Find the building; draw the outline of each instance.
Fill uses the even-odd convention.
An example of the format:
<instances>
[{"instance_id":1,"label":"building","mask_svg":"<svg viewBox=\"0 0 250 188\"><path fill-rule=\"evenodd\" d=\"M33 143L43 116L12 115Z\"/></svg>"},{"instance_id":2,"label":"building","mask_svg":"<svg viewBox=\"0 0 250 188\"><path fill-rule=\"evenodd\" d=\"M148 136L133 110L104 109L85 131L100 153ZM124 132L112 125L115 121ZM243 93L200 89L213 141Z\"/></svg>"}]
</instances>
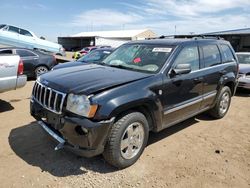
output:
<instances>
[{"instance_id":1,"label":"building","mask_svg":"<svg viewBox=\"0 0 250 188\"><path fill-rule=\"evenodd\" d=\"M245 51L250 52L250 28L243 28L245 29L240 29L223 31L207 33L205 33L197 35L176 35L173 37L178 38L189 38L199 36L204 36L219 37L224 38L224 39L229 41L233 47L236 52L243 51Z\"/></svg>"},{"instance_id":2,"label":"building","mask_svg":"<svg viewBox=\"0 0 250 188\"><path fill-rule=\"evenodd\" d=\"M132 40L143 40L147 38L153 38L157 36L154 32L148 29L144 29L142 30L129 30L109 31L99 31L87 32L83 32L73 35L65 37L58 37L58 43L62 45L63 45L66 50L78 50L84 47L90 46L103 45L108 46L117 47L122 44Z\"/></svg>"}]
</instances>

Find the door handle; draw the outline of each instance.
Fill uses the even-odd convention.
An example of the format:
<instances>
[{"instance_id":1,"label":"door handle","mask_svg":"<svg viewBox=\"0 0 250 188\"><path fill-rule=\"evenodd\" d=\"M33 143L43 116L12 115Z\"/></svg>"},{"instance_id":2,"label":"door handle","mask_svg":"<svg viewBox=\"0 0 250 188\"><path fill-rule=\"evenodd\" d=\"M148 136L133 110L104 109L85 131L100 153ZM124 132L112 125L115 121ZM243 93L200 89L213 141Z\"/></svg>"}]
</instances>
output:
<instances>
[{"instance_id":1,"label":"door handle","mask_svg":"<svg viewBox=\"0 0 250 188\"><path fill-rule=\"evenodd\" d=\"M222 75L224 75L228 72L226 70L222 70L218 72Z\"/></svg>"},{"instance_id":2,"label":"door handle","mask_svg":"<svg viewBox=\"0 0 250 188\"><path fill-rule=\"evenodd\" d=\"M203 81L203 77L197 77L199 78L195 78L194 81L196 83L201 83Z\"/></svg>"}]
</instances>

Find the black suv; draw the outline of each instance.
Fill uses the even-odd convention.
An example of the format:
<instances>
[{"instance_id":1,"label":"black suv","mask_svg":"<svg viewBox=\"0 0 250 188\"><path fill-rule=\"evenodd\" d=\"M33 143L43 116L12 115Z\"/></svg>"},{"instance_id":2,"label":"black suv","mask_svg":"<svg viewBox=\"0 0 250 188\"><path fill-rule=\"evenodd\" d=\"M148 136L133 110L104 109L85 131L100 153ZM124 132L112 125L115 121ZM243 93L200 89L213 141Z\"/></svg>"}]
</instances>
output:
<instances>
[{"instance_id":1,"label":"black suv","mask_svg":"<svg viewBox=\"0 0 250 188\"><path fill-rule=\"evenodd\" d=\"M89 157L102 154L109 163L119 168L123 168L131 165L137 161L147 144L148 136L150 131L158 132L191 117L203 112L208 111L214 118L223 118L229 109L231 98L237 85L238 64L235 54L229 42L223 40L195 38L197 39L160 39L130 42L119 47L100 64L92 64L55 70L40 76L34 85L31 102L31 114L46 131L59 142L55 150L65 147L83 156Z\"/></svg>"}]
</instances>

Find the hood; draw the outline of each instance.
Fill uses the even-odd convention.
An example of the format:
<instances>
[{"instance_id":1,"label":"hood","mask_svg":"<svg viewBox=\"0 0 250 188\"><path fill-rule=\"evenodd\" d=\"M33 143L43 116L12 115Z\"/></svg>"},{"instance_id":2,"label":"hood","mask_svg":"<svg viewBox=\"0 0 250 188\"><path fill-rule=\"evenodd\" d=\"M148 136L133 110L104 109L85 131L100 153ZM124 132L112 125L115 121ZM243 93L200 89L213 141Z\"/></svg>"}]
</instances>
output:
<instances>
[{"instance_id":1,"label":"hood","mask_svg":"<svg viewBox=\"0 0 250 188\"><path fill-rule=\"evenodd\" d=\"M72 61L73 62L69 62L61 63L59 64L54 67L53 66L53 70L59 69L62 68L72 67L77 66L86 65L86 64L82 62Z\"/></svg>"},{"instance_id":2,"label":"hood","mask_svg":"<svg viewBox=\"0 0 250 188\"><path fill-rule=\"evenodd\" d=\"M250 64L239 64L239 73L244 74L249 73L250 71Z\"/></svg>"},{"instance_id":3,"label":"hood","mask_svg":"<svg viewBox=\"0 0 250 188\"><path fill-rule=\"evenodd\" d=\"M94 94L101 91L118 86L131 82L142 79L153 75L149 74L143 73L127 70L94 64L87 64L84 66L76 66L62 69L54 70L42 75L38 80L43 84L47 86L62 92L67 93L82 94L87 95Z\"/></svg>"}]
</instances>

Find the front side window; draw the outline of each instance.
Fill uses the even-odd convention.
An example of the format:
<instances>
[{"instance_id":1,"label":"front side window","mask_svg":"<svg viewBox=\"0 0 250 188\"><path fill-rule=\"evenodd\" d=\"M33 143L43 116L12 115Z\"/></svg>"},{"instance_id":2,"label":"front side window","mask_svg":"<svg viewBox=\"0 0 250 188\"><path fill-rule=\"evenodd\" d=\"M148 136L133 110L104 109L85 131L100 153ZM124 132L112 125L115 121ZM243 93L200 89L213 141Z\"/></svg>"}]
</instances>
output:
<instances>
[{"instance_id":1,"label":"front side window","mask_svg":"<svg viewBox=\"0 0 250 188\"><path fill-rule=\"evenodd\" d=\"M169 46L160 45L154 44L125 44L127 45L123 45L117 49L102 62L107 65L125 69L129 69L134 71L150 73L155 73L160 71L172 51L173 47Z\"/></svg>"},{"instance_id":2,"label":"front side window","mask_svg":"<svg viewBox=\"0 0 250 188\"><path fill-rule=\"evenodd\" d=\"M216 65L221 64L221 59L219 50L217 46L215 45L206 45L202 46L204 57L205 68L206 67L210 67Z\"/></svg>"},{"instance_id":3,"label":"front side window","mask_svg":"<svg viewBox=\"0 0 250 188\"><path fill-rule=\"evenodd\" d=\"M199 69L199 56L198 47L196 46L189 46L191 47L187 47L183 48L175 60L174 65L175 68L178 64L190 64L191 68L191 71L194 71Z\"/></svg>"},{"instance_id":4,"label":"front side window","mask_svg":"<svg viewBox=\"0 0 250 188\"><path fill-rule=\"evenodd\" d=\"M20 29L20 33L21 35L30 36L32 37L32 35L29 31L22 29Z\"/></svg>"},{"instance_id":5,"label":"front side window","mask_svg":"<svg viewBox=\"0 0 250 188\"><path fill-rule=\"evenodd\" d=\"M224 58L224 62L230 62L235 61L234 55L233 54L231 50L228 45L223 44L221 45L222 53L222 54Z\"/></svg>"},{"instance_id":6,"label":"front side window","mask_svg":"<svg viewBox=\"0 0 250 188\"><path fill-rule=\"evenodd\" d=\"M28 57L37 56L35 54L27 50L16 50L16 53L21 57Z\"/></svg>"}]
</instances>

